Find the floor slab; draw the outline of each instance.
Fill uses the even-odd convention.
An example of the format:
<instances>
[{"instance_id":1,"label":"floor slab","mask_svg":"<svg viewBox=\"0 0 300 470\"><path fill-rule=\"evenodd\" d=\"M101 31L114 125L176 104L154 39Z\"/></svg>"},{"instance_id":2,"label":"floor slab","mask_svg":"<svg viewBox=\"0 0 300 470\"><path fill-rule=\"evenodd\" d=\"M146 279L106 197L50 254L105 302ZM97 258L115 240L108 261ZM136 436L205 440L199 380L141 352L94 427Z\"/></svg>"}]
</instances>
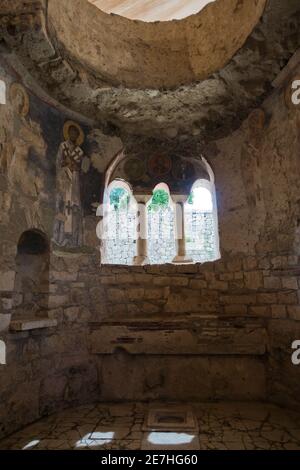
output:
<instances>
[{"instance_id":1,"label":"floor slab","mask_svg":"<svg viewBox=\"0 0 300 470\"><path fill-rule=\"evenodd\" d=\"M119 404L97 404L70 409L64 411L43 419L23 429L0 442L0 450L22 449L27 450L40 450L44 449L55 450L71 449L82 450L197 450L251 450L255 449L268 450L300 450L300 413L275 406L261 403L223 403L202 403L186 404L185 406L192 410L197 426L194 431L176 428L165 430L150 429L142 430L150 409L174 410L174 404L147 404L141 403Z\"/></svg>"}]
</instances>

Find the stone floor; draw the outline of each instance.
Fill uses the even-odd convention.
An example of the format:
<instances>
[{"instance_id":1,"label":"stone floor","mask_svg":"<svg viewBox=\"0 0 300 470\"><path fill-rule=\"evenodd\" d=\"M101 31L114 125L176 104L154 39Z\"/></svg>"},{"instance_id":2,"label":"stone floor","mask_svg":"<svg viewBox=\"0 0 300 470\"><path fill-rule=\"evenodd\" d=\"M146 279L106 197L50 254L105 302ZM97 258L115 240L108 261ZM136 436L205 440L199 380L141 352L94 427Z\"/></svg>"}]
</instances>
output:
<instances>
[{"instance_id":1,"label":"stone floor","mask_svg":"<svg viewBox=\"0 0 300 470\"><path fill-rule=\"evenodd\" d=\"M139 404L100 404L80 407L67 410L39 421L31 425L0 442L0 450L17 449L71 449L120 450L153 449L157 450L178 449L201 450L214 449L223 450L282 449L293 450L300 449L300 414L273 406L257 403L237 403L193 404L192 408L195 415L196 431L178 429L168 432L151 430L145 431L145 417L151 405Z\"/></svg>"}]
</instances>

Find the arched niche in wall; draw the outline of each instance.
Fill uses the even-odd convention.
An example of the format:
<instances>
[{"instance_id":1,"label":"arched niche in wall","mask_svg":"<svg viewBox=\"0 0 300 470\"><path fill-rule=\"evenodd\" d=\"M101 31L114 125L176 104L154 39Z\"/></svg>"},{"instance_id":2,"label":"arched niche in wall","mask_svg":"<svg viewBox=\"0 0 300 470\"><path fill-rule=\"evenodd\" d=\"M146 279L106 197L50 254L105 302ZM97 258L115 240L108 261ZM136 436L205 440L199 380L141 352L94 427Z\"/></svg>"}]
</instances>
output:
<instances>
[{"instance_id":1,"label":"arched niche in wall","mask_svg":"<svg viewBox=\"0 0 300 470\"><path fill-rule=\"evenodd\" d=\"M50 254L48 237L43 232L37 229L31 229L22 233L17 246L16 265L16 272L14 292L14 315L18 317L29 318L33 318L42 316L47 308L49 289L49 260Z\"/></svg>"}]
</instances>

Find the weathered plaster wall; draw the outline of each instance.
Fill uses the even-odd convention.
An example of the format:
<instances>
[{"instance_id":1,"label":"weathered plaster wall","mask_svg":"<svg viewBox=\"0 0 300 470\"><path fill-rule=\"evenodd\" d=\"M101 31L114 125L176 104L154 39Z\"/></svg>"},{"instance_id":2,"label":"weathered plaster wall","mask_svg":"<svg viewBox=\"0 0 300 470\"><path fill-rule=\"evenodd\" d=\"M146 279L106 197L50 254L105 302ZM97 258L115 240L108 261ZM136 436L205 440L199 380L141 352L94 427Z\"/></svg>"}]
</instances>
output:
<instances>
[{"instance_id":1,"label":"weathered plaster wall","mask_svg":"<svg viewBox=\"0 0 300 470\"><path fill-rule=\"evenodd\" d=\"M24 231L35 227L47 234L51 234L53 204L52 206L54 178L53 169L53 163L54 158L53 151L49 146L49 136L45 137L41 127L41 115L51 123L51 114L45 115L40 105L33 95L30 107L26 104L24 113L16 108L10 94L12 83L17 81L17 77L11 76L1 67L1 78L6 84L6 104L1 105L1 152L0 156L1 206L1 222L0 226L1 240L1 258L0 321L4 328L12 310L13 294L15 283L17 245L21 235ZM50 140L51 138L51 124L50 126Z\"/></svg>"},{"instance_id":2,"label":"weathered plaster wall","mask_svg":"<svg viewBox=\"0 0 300 470\"><path fill-rule=\"evenodd\" d=\"M90 376L89 385L82 388L84 393L89 394L96 380L93 376L79 329L65 327L60 345L52 344L51 338L52 330L35 330L28 332L13 333L8 330L11 319L27 316L31 318L41 314L45 317L48 306L48 297L37 295L30 312L26 311L26 293L20 293L15 273L21 269L19 265L21 260L17 258L17 245L21 235L26 230L34 228L41 230L50 240L52 236L54 209L55 181L55 160L61 134L61 128L66 117L55 109L42 102L33 94L28 91L30 102L29 113L25 116L20 116L14 107L10 94L11 83L21 81L19 77L1 68L0 78L5 81L7 90L7 103L0 107L1 118L0 122L1 136L0 181L1 211L0 234L1 242L0 265L0 337L6 344L7 364L0 366L0 435L6 434L37 418L42 414L55 409L63 391L64 400L71 403L80 386L78 377L83 377L85 370ZM64 382L56 380L55 374L57 370L65 371ZM26 270L28 277L32 272L32 267L23 265L22 269ZM37 285L40 279L32 279L32 285Z\"/></svg>"},{"instance_id":3,"label":"weathered plaster wall","mask_svg":"<svg viewBox=\"0 0 300 470\"><path fill-rule=\"evenodd\" d=\"M32 260L17 256L17 246L22 233L31 229L37 229L44 233L50 243L52 238L55 209L56 176L55 165L59 145L64 139L62 130L65 121L71 119L80 123L86 135L86 140L83 146L84 152L91 158L91 171L82 178L82 191L85 195L85 225L88 241L94 200L99 200L102 179L101 166L111 159L116 149L115 140L109 145L109 138L96 129L91 129L84 119L62 110L49 98L39 96L38 89L21 88L26 91L28 99L20 100L20 109L12 96L12 84L17 83L24 87L21 77L3 61L0 65L0 79L6 83L6 104L0 105L0 331L0 339L6 343L6 365L0 365L0 436L8 434L28 423L63 406L96 400L97 370L90 360L87 345L87 333L89 313L83 313L74 321L72 309L62 314L57 327L16 331L9 329L15 319L21 324L26 320L48 318L49 296L53 288L52 283L62 278L58 272L55 276L55 269L52 264L47 275L48 286L43 281L43 291L36 292L42 278L32 279L39 270L40 263L35 259L35 265L25 266ZM16 272L26 274L27 294L35 292L34 302L27 308L28 295L19 288L20 279ZM75 293L70 302L75 309L84 306L84 300ZM65 281L78 276L76 272L66 277ZM76 270L76 266L71 259L72 269ZM86 176L90 178L87 186Z\"/></svg>"}]
</instances>

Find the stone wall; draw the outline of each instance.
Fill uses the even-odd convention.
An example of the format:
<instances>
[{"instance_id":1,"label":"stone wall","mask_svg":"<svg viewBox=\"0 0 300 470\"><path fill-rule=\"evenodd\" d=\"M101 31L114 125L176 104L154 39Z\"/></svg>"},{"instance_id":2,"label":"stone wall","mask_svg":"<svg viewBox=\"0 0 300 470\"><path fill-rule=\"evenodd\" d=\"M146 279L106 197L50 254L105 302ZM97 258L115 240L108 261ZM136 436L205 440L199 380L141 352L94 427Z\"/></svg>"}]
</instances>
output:
<instances>
[{"instance_id":1,"label":"stone wall","mask_svg":"<svg viewBox=\"0 0 300 470\"><path fill-rule=\"evenodd\" d=\"M37 230L43 233L49 244L53 237L53 229L55 214L56 188L56 162L59 146L64 140L64 124L68 121L72 120L80 124L84 136L83 151L90 161L90 170L81 176L82 209L84 214L85 237L84 244L95 244L95 210L93 204L95 200L99 203L99 196L102 190L102 171L120 147L120 139L104 135L99 129L90 126L90 120L68 110L43 93L29 77L30 86L20 80L20 70L15 70L1 53L0 60L0 78L6 85L5 104L0 104L0 310L0 332L8 328L10 316L17 306L22 314L25 296L16 295L20 291L19 280L17 274L23 270L17 255L17 248L21 235L27 230ZM13 95L15 86L23 99L21 110ZM41 310L47 310L48 294L41 302ZM48 293L43 285L40 294ZM32 286L37 279L31 279ZM89 233L92 225L93 234ZM29 275L26 283L30 284ZM26 259L23 263L26 270ZM32 274L28 268L28 275ZM91 213L93 221L90 220Z\"/></svg>"},{"instance_id":2,"label":"stone wall","mask_svg":"<svg viewBox=\"0 0 300 470\"><path fill-rule=\"evenodd\" d=\"M78 300L81 307L74 312L74 318L80 317L84 311L90 320L88 332L88 349L98 370L98 399L106 400L111 399L143 400L148 399L200 400L231 399L245 400L266 399L297 406L297 389L294 385L298 375L298 368L291 365L292 345L292 334L278 341L274 332L292 324L296 335L300 320L299 299L299 257L287 253L281 256L273 255L257 257L230 257L217 262L202 265L176 266L172 265L136 267L105 266L99 267L96 256L83 256L67 262L62 258L59 262L63 273L54 275L62 281L53 280L51 286L50 306L59 307L68 313L69 305ZM289 380L284 386L281 380L281 363L276 358L279 343L290 373ZM179 330L179 334L172 343L166 339ZM289 387L289 394L285 396L280 387ZM74 276L69 272L75 264ZM49 313L56 316L56 309Z\"/></svg>"},{"instance_id":3,"label":"stone wall","mask_svg":"<svg viewBox=\"0 0 300 470\"><path fill-rule=\"evenodd\" d=\"M4 337L8 346L8 363L2 375L3 430L5 434L42 415L63 407L95 400L146 399L204 400L225 399L269 399L273 396L265 394L267 387L273 389L275 375L271 368L276 369L277 387L282 387L282 372L277 357L268 346L270 341L276 353L278 346L277 336L287 321L296 328L299 315L295 278L292 286L286 272L266 270L266 260L261 260L260 269L253 265L253 259L231 261L214 271L208 264L201 269L177 267L119 268L106 267L99 270L98 260L83 255L78 258L52 257L51 290L49 315L58 321L58 327L45 330L8 334ZM182 335L171 351L164 347L166 334L176 330L177 326L169 323L173 320L186 321L188 330L202 331L203 316L210 319L206 340L207 351L180 351L179 343L188 344ZM101 326L108 320L121 325L129 319L133 320L138 333L138 352L130 355L133 339L109 326L110 338L101 332ZM145 348L149 336L159 323L163 336L155 336L154 355ZM277 392L273 398L296 405L296 397L291 401L295 391L293 375L289 379L292 386L289 397ZM285 341L281 348L290 371L297 378L297 372L289 363L291 342ZM258 323L260 329L266 330L269 323L270 334L251 337ZM93 351L93 337L96 330L101 348ZM109 340L111 349L109 355L102 350ZM236 335L240 340L238 350L233 341ZM271 357L269 383L267 379L269 359ZM282 260L288 264L296 261L291 258ZM242 273L241 269L244 264L250 270ZM289 340L294 339L291 330ZM277 335L273 334L277 324Z\"/></svg>"},{"instance_id":4,"label":"stone wall","mask_svg":"<svg viewBox=\"0 0 300 470\"><path fill-rule=\"evenodd\" d=\"M51 328L47 327L25 331L1 331L1 338L5 341L7 348L7 364L0 366L1 381L0 398L0 436L6 435L37 419L41 416L50 414L61 408L95 401L99 397L98 388L98 375L97 368L91 359L88 348L88 322L93 319L92 311L88 307L88 293L83 282L78 282L78 257L69 255L69 257L51 256L50 281L49 318L56 321L56 326ZM91 257L84 261L91 263Z\"/></svg>"},{"instance_id":5,"label":"stone wall","mask_svg":"<svg viewBox=\"0 0 300 470\"><path fill-rule=\"evenodd\" d=\"M186 216L185 228L186 232L186 247L187 255L196 262L201 262L201 263L217 259L215 233L214 216L212 212L202 212L195 210L187 211Z\"/></svg>"},{"instance_id":6,"label":"stone wall","mask_svg":"<svg viewBox=\"0 0 300 470\"><path fill-rule=\"evenodd\" d=\"M0 436L6 435L46 414L50 413L61 407L96 400L97 369L90 361L87 345L88 316L84 312L75 320L74 315L84 301L74 293L67 311L57 309L48 316L51 282L55 277L56 267L48 265L49 259L32 257L18 253L18 244L23 233L32 229L41 231L50 245L53 232L55 189L55 165L58 148L64 138L62 130L65 121L71 119L80 122L86 132L89 128L84 118L68 111L44 95L40 96L19 80L20 76L0 56L0 79L6 83L6 101L0 108L0 339L6 346L6 364L0 364ZM113 144L108 151L103 133L94 128L92 139L95 144L99 138L102 143L101 159L111 159L116 150ZM18 108L11 95L12 83L20 85L26 94L22 109ZM93 184L99 189L98 181L92 176L85 194L89 195ZM86 216L85 223L89 226L89 220ZM47 273L43 268L47 263ZM76 268L72 260L72 269ZM86 153L89 148L87 140ZM71 275L64 280L70 280Z\"/></svg>"},{"instance_id":7,"label":"stone wall","mask_svg":"<svg viewBox=\"0 0 300 470\"><path fill-rule=\"evenodd\" d=\"M194 317L206 315L216 315L220 317L238 317L289 320L300 321L298 293L300 287L299 278L299 257L293 254L253 257L231 257L216 262L196 265L178 266L173 265L136 267L116 266L99 266L96 255L73 254L67 258L63 256L58 259L62 271L52 272L51 277L49 303L50 309L62 306L72 305L73 299L80 299L77 304L88 309L95 321L107 321L111 319L118 321L130 318L142 319L149 318L159 318L166 320L175 317Z\"/></svg>"},{"instance_id":8,"label":"stone wall","mask_svg":"<svg viewBox=\"0 0 300 470\"><path fill-rule=\"evenodd\" d=\"M268 400L299 408L299 367L291 365L291 344L299 335L300 308L299 303L299 187L300 167L299 111L286 107L284 99L285 89L279 89L263 104L264 126L253 125L251 118L230 137L207 146L205 153L215 173L222 259L213 263L178 266L173 265L137 267L101 266L97 250L97 241L73 251L51 250L50 258L48 312L49 320L56 320L56 326L13 333L9 328L15 273L15 261L18 239L23 231L32 227L40 228L51 237L53 214L45 202L43 193L27 198L19 188L12 190L6 174L0 174L2 212L1 217L1 338L7 343L7 365L0 367L1 380L0 399L0 435L5 435L45 414L70 405L97 400L119 399L230 400ZM50 140L48 152L55 158L58 143ZM21 123L5 111L1 122ZM12 139L7 139L5 149L9 152ZM41 212L43 216L41 223L36 220ZM11 137L10 130L4 127L7 136ZM40 204L44 211L35 210Z\"/></svg>"},{"instance_id":9,"label":"stone wall","mask_svg":"<svg viewBox=\"0 0 300 470\"><path fill-rule=\"evenodd\" d=\"M132 265L134 256L136 255L136 219L134 211L120 210L109 211L106 224L107 230L107 237L104 242L104 252L103 261L105 264L128 265ZM169 208L154 212L148 211L148 248L149 264L160 264L171 263L176 254L175 233L174 226L175 222L173 209ZM196 262L204 262L216 259L214 218L211 212L206 213L194 210L186 212L186 219L185 223L186 231L186 244L187 254Z\"/></svg>"},{"instance_id":10,"label":"stone wall","mask_svg":"<svg viewBox=\"0 0 300 470\"><path fill-rule=\"evenodd\" d=\"M158 264L171 263L176 254L175 237L175 232L174 227L175 223L174 216L174 211L169 205L167 208L156 211L148 211L148 246L149 264Z\"/></svg>"},{"instance_id":11,"label":"stone wall","mask_svg":"<svg viewBox=\"0 0 300 470\"><path fill-rule=\"evenodd\" d=\"M110 206L105 224L106 233L105 238L103 241L103 262L110 264L118 264L131 265L133 261L133 258L136 254L136 247L135 243L136 231L136 213L131 209L127 210L127 208L115 210Z\"/></svg>"},{"instance_id":12,"label":"stone wall","mask_svg":"<svg viewBox=\"0 0 300 470\"><path fill-rule=\"evenodd\" d=\"M61 327L36 329L15 332L9 328L13 320L33 318L42 314L43 318L47 318L49 295L49 271L45 277L43 264L48 262L45 258L17 252L18 243L22 234L31 229L39 229L49 241L52 236L54 209L53 205L55 184L54 164L61 134L61 126L66 116L30 95L30 105L27 116L19 115L14 108L9 92L11 84L17 81L17 77L7 73L5 69L0 67L0 76L6 83L7 90L6 103L0 106L0 242L0 339L6 343L6 365L0 365L0 436L6 435L45 414L51 413L62 403L75 403L79 394L82 400L90 401L97 375L96 369L90 366L87 353L82 336L82 324L69 323L67 317L61 319Z\"/></svg>"},{"instance_id":13,"label":"stone wall","mask_svg":"<svg viewBox=\"0 0 300 470\"><path fill-rule=\"evenodd\" d=\"M100 266L98 255L74 254L51 254L49 317L58 321L57 328L6 334L4 338L8 346L8 365L1 369L2 385L2 434L6 434L28 422L62 407L95 400L144 400L148 399L201 400L231 399L244 400L269 400L297 406L297 368L290 363L292 342L300 326L298 257L293 255L250 257L235 257L206 265L126 267ZM179 334L171 343L166 339L179 330ZM129 331L122 330L129 323ZM286 374L286 383L281 381ZM108 330L101 329L108 324Z\"/></svg>"},{"instance_id":14,"label":"stone wall","mask_svg":"<svg viewBox=\"0 0 300 470\"><path fill-rule=\"evenodd\" d=\"M56 148L50 148L49 143L52 135L44 136L41 121L45 119L51 120L53 116L52 112L47 113L47 106L43 108L37 104L34 97L32 103L27 106L25 101L25 109L20 111L15 107L11 94L11 85L16 82L16 77L7 72L0 63L0 77L6 82L6 103L0 106L0 201L1 206L0 227L0 333L8 328L14 307L22 307L22 303L27 301L24 296L24 271L21 277L22 268L26 269L26 260L17 257L17 247L22 233L33 228L41 230L47 238L51 233L53 214L53 189L55 185L51 160L55 155ZM43 307L47 306L47 296L43 300ZM29 92L25 91L29 101ZM26 291L30 295L30 288ZM19 272L19 276L15 275Z\"/></svg>"},{"instance_id":15,"label":"stone wall","mask_svg":"<svg viewBox=\"0 0 300 470\"><path fill-rule=\"evenodd\" d=\"M256 377L263 377L257 370L263 364L265 387L257 388L252 396L259 397L285 405L299 407L299 380L300 368L291 364L292 342L299 337L299 189L298 182L300 174L299 159L300 146L299 131L299 111L294 107L290 107L285 99L289 78L265 101L261 110L254 112L232 136L210 145L203 151L215 173L222 259L218 262L187 266L148 266L143 268L102 266L99 273L101 286L94 291L102 298L99 323L112 321L123 324L129 320L138 322L137 330L141 330L145 319L153 321L148 330L154 329L153 324L184 320L194 326L195 317L201 324L203 316L217 316L221 330L226 319L243 333L242 321L261 321L266 331L265 352L262 356L248 350L248 356L255 364L251 378L245 378L246 388L255 384ZM172 378L168 376L168 370L172 370L177 386L181 385L182 396L193 398L192 387L184 371L192 361L186 353L176 357L176 364L183 360L184 364L177 377L172 368L174 357L163 358L165 366L158 376L155 372L157 364L151 354L143 356L144 366L138 354L129 356L124 351L130 351L134 344L141 342L146 348L148 333L139 334L138 338L116 332L115 337L111 338L111 352L116 349L114 357L109 358L98 346L99 366L106 378L102 380L103 390L113 390L113 370L131 371L132 379L123 391L117 387L116 396L142 398L143 392L152 398L170 396L177 400L181 396L170 389ZM241 371L245 371L241 355L237 355L235 365L227 368L224 355L219 359L226 372L227 385L222 389L230 391L227 396L244 398L248 395L243 387L235 388L231 379L239 364ZM215 399L218 395L216 386L205 388L203 383L196 388L198 397ZM202 360L212 365L212 356L201 354L198 364L200 375L205 370L199 365ZM208 383L216 385L219 372L212 367L213 381ZM227 338L228 349L234 351L231 340L230 334ZM219 332L213 329L210 336L219 338ZM157 344L164 344L165 333ZM261 380L257 378L257 384L263 384ZM152 382L149 376L157 377ZM196 378L197 373L190 364Z\"/></svg>"}]
</instances>

